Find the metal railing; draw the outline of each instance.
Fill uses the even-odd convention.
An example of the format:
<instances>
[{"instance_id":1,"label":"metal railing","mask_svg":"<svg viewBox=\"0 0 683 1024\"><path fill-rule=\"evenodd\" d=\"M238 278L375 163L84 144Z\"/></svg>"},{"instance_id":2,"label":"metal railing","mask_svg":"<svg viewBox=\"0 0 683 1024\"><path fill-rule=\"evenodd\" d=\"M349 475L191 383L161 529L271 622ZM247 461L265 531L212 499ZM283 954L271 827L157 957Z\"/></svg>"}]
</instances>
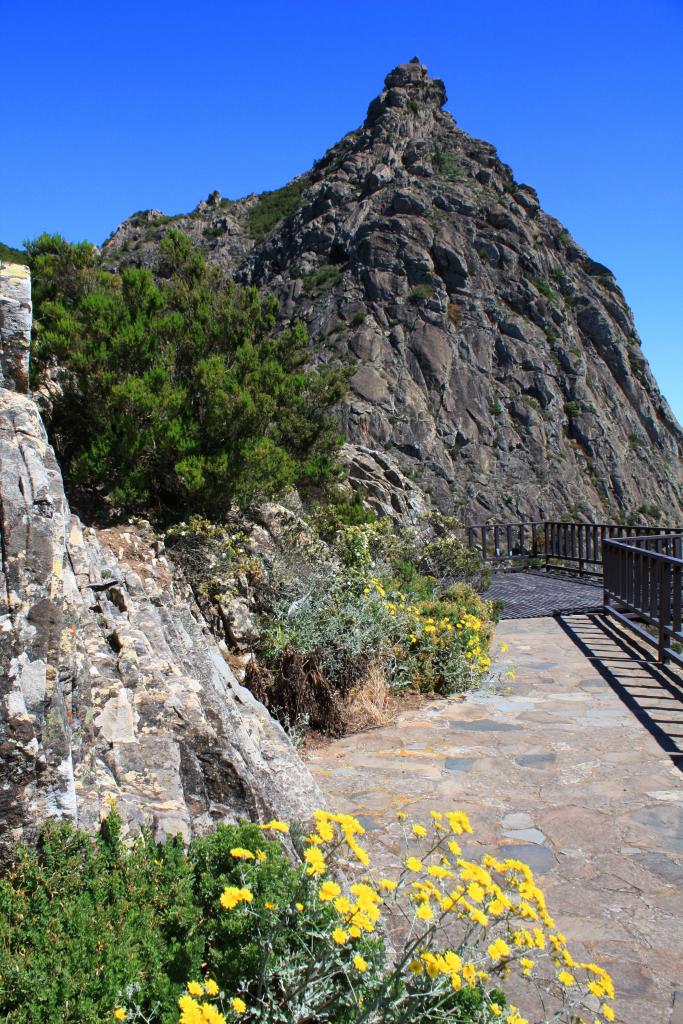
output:
<instances>
[{"instance_id":1,"label":"metal railing","mask_svg":"<svg viewBox=\"0 0 683 1024\"><path fill-rule=\"evenodd\" d=\"M660 533L606 540L604 547L604 611L614 617L649 641L657 643L658 659L662 663L672 660L683 667L683 634L682 611L683 585L683 534L678 532L665 534Z\"/></svg>"},{"instance_id":2,"label":"metal railing","mask_svg":"<svg viewBox=\"0 0 683 1024\"><path fill-rule=\"evenodd\" d=\"M537 561L547 569L560 568L590 577L602 577L603 546L606 541L615 538L630 538L646 533L650 536L663 536L672 532L672 527L656 527L645 525L624 526L616 524L557 521L546 520L472 525L465 527L468 546L477 549L485 562L495 564Z\"/></svg>"},{"instance_id":3,"label":"metal railing","mask_svg":"<svg viewBox=\"0 0 683 1024\"><path fill-rule=\"evenodd\" d=\"M585 577L602 580L604 611L652 643L656 643L659 662L674 661L683 667L683 626L681 621L683 597L683 527L611 524L546 520L464 526L468 546L478 550L484 562L501 566L535 566L550 571L573 572Z\"/></svg>"}]
</instances>

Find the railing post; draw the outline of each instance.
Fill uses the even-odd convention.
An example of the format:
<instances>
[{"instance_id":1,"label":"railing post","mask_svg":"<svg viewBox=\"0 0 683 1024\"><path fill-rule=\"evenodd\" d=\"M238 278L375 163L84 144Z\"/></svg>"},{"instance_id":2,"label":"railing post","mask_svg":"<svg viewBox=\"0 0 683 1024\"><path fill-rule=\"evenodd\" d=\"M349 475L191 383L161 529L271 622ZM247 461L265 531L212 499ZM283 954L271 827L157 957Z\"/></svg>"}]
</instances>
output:
<instances>
[{"instance_id":1,"label":"railing post","mask_svg":"<svg viewBox=\"0 0 683 1024\"><path fill-rule=\"evenodd\" d=\"M659 602L658 647L657 662L664 664L667 660L666 650L667 644L667 635L664 629L670 618L671 596L670 564L663 560L659 560Z\"/></svg>"}]
</instances>

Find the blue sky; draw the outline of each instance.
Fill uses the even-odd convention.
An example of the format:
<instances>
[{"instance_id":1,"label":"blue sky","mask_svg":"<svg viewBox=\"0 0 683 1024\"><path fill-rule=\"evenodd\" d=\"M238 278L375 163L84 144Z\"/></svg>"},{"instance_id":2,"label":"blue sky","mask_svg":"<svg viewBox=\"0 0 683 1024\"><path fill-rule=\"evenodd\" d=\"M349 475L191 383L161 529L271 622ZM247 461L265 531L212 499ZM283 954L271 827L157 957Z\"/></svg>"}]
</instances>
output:
<instances>
[{"instance_id":1,"label":"blue sky","mask_svg":"<svg viewBox=\"0 0 683 1024\"><path fill-rule=\"evenodd\" d=\"M120 221L135 210L153 207L171 213L190 209L216 187L230 198L282 185L360 122L390 68L417 55L448 86L448 107L462 128L494 143L518 180L536 186L545 210L559 218L591 255L614 271L634 312L646 355L679 420L683 421L683 287L681 271L683 244L683 0L571 0L462 2L458 0L290 0L233 4L230 0L81 2L18 4L0 0L2 88L0 95L4 153L0 163L0 241L14 245L45 230L101 242Z\"/></svg>"}]
</instances>

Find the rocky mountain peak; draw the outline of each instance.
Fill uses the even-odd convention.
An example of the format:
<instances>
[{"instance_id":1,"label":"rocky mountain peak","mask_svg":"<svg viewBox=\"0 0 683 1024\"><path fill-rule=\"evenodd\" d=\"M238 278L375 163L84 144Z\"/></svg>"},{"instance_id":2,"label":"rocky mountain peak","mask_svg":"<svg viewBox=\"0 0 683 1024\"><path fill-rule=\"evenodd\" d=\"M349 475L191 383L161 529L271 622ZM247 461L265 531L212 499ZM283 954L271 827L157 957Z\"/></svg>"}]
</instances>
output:
<instances>
[{"instance_id":1,"label":"rocky mountain peak","mask_svg":"<svg viewBox=\"0 0 683 1024\"><path fill-rule=\"evenodd\" d=\"M277 191L232 202L216 198L185 216L129 219L103 247L110 267L128 263L156 266L159 240L170 225L187 232L208 256L241 281L277 295L283 319L301 318L310 330L312 360L352 362L356 368L342 413L351 476L380 510L409 518L430 503L470 520L493 516L678 518L683 512L683 434L649 370L628 304L610 270L587 254L560 222L543 211L534 188L518 182L493 145L464 133L444 109L445 87L416 59L391 70L363 125L339 140L312 169Z\"/></svg>"},{"instance_id":2,"label":"rocky mountain peak","mask_svg":"<svg viewBox=\"0 0 683 1024\"><path fill-rule=\"evenodd\" d=\"M439 79L431 79L426 68L416 56L408 63L397 66L386 76L382 93L371 102L364 125L364 129L371 129L388 117L386 127L391 128L401 114L411 116L415 119L439 112L447 100L444 82Z\"/></svg>"}]
</instances>

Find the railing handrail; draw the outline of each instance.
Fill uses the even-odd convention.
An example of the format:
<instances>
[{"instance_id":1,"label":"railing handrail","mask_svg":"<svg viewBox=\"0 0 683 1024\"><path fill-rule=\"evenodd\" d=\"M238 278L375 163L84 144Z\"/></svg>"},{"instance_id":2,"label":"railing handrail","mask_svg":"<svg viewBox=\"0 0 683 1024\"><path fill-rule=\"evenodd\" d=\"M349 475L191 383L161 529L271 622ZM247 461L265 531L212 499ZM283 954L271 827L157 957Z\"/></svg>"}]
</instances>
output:
<instances>
[{"instance_id":1,"label":"railing handrail","mask_svg":"<svg viewBox=\"0 0 683 1024\"><path fill-rule=\"evenodd\" d=\"M625 538L606 538L603 547L603 606L605 612L650 642L655 640L647 626L657 633L658 662L674 661L683 667L683 658L680 652L683 641L683 534L676 528L670 528L667 534L647 534ZM656 544L658 548L668 545L669 551L654 550L647 544Z\"/></svg>"},{"instance_id":2,"label":"railing handrail","mask_svg":"<svg viewBox=\"0 0 683 1024\"><path fill-rule=\"evenodd\" d=\"M549 525L597 527L603 529L622 529L627 530L638 529L674 531L674 533L683 532L683 526L664 526L660 527L655 524L627 524L592 522L588 520L551 520L520 519L509 521L496 521L481 523L468 523L456 528L465 530L472 529L491 528L496 526L503 528L510 526L529 525L542 526Z\"/></svg>"},{"instance_id":3,"label":"railing handrail","mask_svg":"<svg viewBox=\"0 0 683 1024\"><path fill-rule=\"evenodd\" d=\"M610 538L605 538L605 543L610 545L629 546L637 547L638 542L647 541L655 541L660 542L670 540L680 540L682 531L677 528L667 528L674 532L666 534L653 534L639 535L621 538L620 537ZM643 547L638 550L648 550Z\"/></svg>"}]
</instances>

